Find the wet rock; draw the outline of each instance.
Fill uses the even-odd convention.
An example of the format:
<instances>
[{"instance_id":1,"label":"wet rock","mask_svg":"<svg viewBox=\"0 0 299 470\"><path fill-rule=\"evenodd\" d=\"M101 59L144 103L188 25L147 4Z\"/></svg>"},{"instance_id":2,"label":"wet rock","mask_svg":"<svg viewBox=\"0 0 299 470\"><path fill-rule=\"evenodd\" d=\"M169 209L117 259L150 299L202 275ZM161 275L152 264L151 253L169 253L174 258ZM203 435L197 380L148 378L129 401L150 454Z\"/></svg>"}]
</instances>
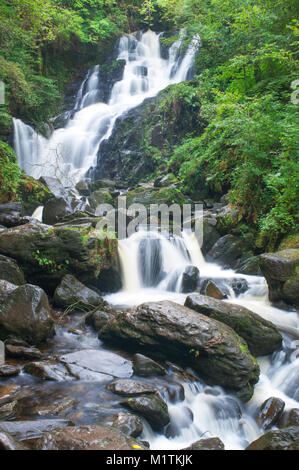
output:
<instances>
[{"instance_id":1,"label":"wet rock","mask_svg":"<svg viewBox=\"0 0 299 470\"><path fill-rule=\"evenodd\" d=\"M6 280L7 281L15 285L21 285L26 283L24 275L22 271L17 264L16 261L11 258L1 255L0 256L0 279Z\"/></svg>"},{"instance_id":2,"label":"wet rock","mask_svg":"<svg viewBox=\"0 0 299 470\"><path fill-rule=\"evenodd\" d=\"M84 179L85 180L80 180L76 185L75 187L76 189L79 193L80 194L84 196L88 196L90 194L91 190L90 182Z\"/></svg>"},{"instance_id":3,"label":"wet rock","mask_svg":"<svg viewBox=\"0 0 299 470\"><path fill-rule=\"evenodd\" d=\"M136 353L133 357L133 368L134 372L136 375L145 377L152 376L162 376L166 374L166 370L156 362L149 358L141 354Z\"/></svg>"},{"instance_id":4,"label":"wet rock","mask_svg":"<svg viewBox=\"0 0 299 470\"><path fill-rule=\"evenodd\" d=\"M186 293L190 292L194 292L197 286L199 279L199 270L197 267L193 266L188 266L183 273L182 282L182 292Z\"/></svg>"},{"instance_id":5,"label":"wet rock","mask_svg":"<svg viewBox=\"0 0 299 470\"><path fill-rule=\"evenodd\" d=\"M83 225L51 227L39 223L37 224L28 224L0 232L0 252L6 255L14 257L25 271L27 280L33 284L36 283L52 295L62 278L67 274L74 274L79 281L92 288L98 284L102 270L108 270L117 258L117 240L104 240L108 250L101 249L96 233Z\"/></svg>"},{"instance_id":6,"label":"wet rock","mask_svg":"<svg viewBox=\"0 0 299 470\"><path fill-rule=\"evenodd\" d=\"M259 264L259 256L252 256L241 262L239 266L236 270L239 273L248 275L252 275L261 276L262 274Z\"/></svg>"},{"instance_id":7,"label":"wet rock","mask_svg":"<svg viewBox=\"0 0 299 470\"><path fill-rule=\"evenodd\" d=\"M42 406L42 405L36 407L34 412L40 416L59 415L60 415L76 405L77 402L74 398L66 396L61 399L55 400L54 402L47 405Z\"/></svg>"},{"instance_id":8,"label":"wet rock","mask_svg":"<svg viewBox=\"0 0 299 470\"><path fill-rule=\"evenodd\" d=\"M13 384L8 384L10 385L5 385L1 386L0 384L0 405L2 405L10 402L14 400L16 396L16 394L19 390L21 388L17 385Z\"/></svg>"},{"instance_id":9,"label":"wet rock","mask_svg":"<svg viewBox=\"0 0 299 470\"><path fill-rule=\"evenodd\" d=\"M208 253L207 256L208 261L214 262L224 268L234 268L237 264L237 260L248 250L248 246L247 241L243 239L230 234L224 236L219 239Z\"/></svg>"},{"instance_id":10,"label":"wet rock","mask_svg":"<svg viewBox=\"0 0 299 470\"><path fill-rule=\"evenodd\" d=\"M177 182L177 178L171 173L167 173L169 174L159 176L155 181L154 183L154 187L158 188L165 187Z\"/></svg>"},{"instance_id":11,"label":"wet rock","mask_svg":"<svg viewBox=\"0 0 299 470\"><path fill-rule=\"evenodd\" d=\"M250 444L245 450L299 450L299 427L295 426L291 426L282 430L273 430L268 432Z\"/></svg>"},{"instance_id":12,"label":"wet rock","mask_svg":"<svg viewBox=\"0 0 299 470\"><path fill-rule=\"evenodd\" d=\"M108 342L120 344L131 349L142 349L151 353L165 357L186 365L192 368L205 380L213 384L217 384L237 393L242 399L247 400L252 396L254 384L258 381L259 373L259 368L255 360L248 352L246 343L230 328L226 325L173 302L165 301L154 303L146 303L136 308L121 313L107 324L99 333L101 339Z\"/></svg>"},{"instance_id":13,"label":"wet rock","mask_svg":"<svg viewBox=\"0 0 299 470\"><path fill-rule=\"evenodd\" d=\"M12 202L14 203L0 204L0 224L5 226L6 227L13 227L24 224L23 218L22 211L22 204L18 202Z\"/></svg>"},{"instance_id":14,"label":"wet rock","mask_svg":"<svg viewBox=\"0 0 299 470\"><path fill-rule=\"evenodd\" d=\"M0 431L0 450L8 450L12 451L14 450L18 451L29 450L28 448L16 440L10 435L6 432Z\"/></svg>"},{"instance_id":15,"label":"wet rock","mask_svg":"<svg viewBox=\"0 0 299 470\"><path fill-rule=\"evenodd\" d=\"M108 179L98 179L92 183L92 191L96 191L101 189L108 188L114 189L116 185L116 182Z\"/></svg>"},{"instance_id":16,"label":"wet rock","mask_svg":"<svg viewBox=\"0 0 299 470\"><path fill-rule=\"evenodd\" d=\"M275 397L271 397L264 402L261 406L259 413L258 420L259 425L261 425L264 429L268 429L274 425L280 418L283 412L285 405L284 401L280 399Z\"/></svg>"},{"instance_id":17,"label":"wet rock","mask_svg":"<svg viewBox=\"0 0 299 470\"><path fill-rule=\"evenodd\" d=\"M0 334L5 335L8 333L12 333L33 344L37 344L55 335L53 318L52 320L48 299L44 291L39 287L29 284L25 284L5 292L1 290L1 284L0 287Z\"/></svg>"},{"instance_id":18,"label":"wet rock","mask_svg":"<svg viewBox=\"0 0 299 470\"><path fill-rule=\"evenodd\" d=\"M100 331L106 324L106 323L114 317L117 313L114 309L109 306L106 302L103 302L103 305L100 307L89 316L86 319L86 323L91 325L97 330L95 331Z\"/></svg>"},{"instance_id":19,"label":"wet rock","mask_svg":"<svg viewBox=\"0 0 299 470\"><path fill-rule=\"evenodd\" d=\"M42 359L44 354L40 352L37 348L31 347L17 346L10 344L6 343L5 348L6 354L8 357L15 358L27 359L31 360L38 359Z\"/></svg>"},{"instance_id":20,"label":"wet rock","mask_svg":"<svg viewBox=\"0 0 299 470\"><path fill-rule=\"evenodd\" d=\"M123 402L122 401L122 405L139 414L147 420L151 426L155 431L159 431L170 422L170 419L168 411L168 407L165 401L160 397L156 395L145 395L147 396L142 396L130 398Z\"/></svg>"},{"instance_id":21,"label":"wet rock","mask_svg":"<svg viewBox=\"0 0 299 470\"><path fill-rule=\"evenodd\" d=\"M42 219L43 223L49 225L53 225L60 221L64 218L78 211L82 210L86 207L86 203L82 200L70 197L56 197L50 199L46 202L43 210L43 214Z\"/></svg>"},{"instance_id":22,"label":"wet rock","mask_svg":"<svg viewBox=\"0 0 299 470\"><path fill-rule=\"evenodd\" d=\"M251 352L254 356L267 355L280 348L282 343L282 337L275 325L247 309L239 305L226 302L197 294L192 294L187 297L184 305L203 315L205 315L213 319L226 324L235 331L246 341Z\"/></svg>"},{"instance_id":23,"label":"wet rock","mask_svg":"<svg viewBox=\"0 0 299 470\"><path fill-rule=\"evenodd\" d=\"M92 208L95 209L100 205L105 204L111 204L113 203L113 199L109 190L109 189L104 188L95 191L90 194L89 198L89 202Z\"/></svg>"},{"instance_id":24,"label":"wet rock","mask_svg":"<svg viewBox=\"0 0 299 470\"><path fill-rule=\"evenodd\" d=\"M139 382L135 380L118 380L107 385L106 389L115 394L125 396L135 396L149 394L153 394L157 392L157 389L149 385L145 382Z\"/></svg>"},{"instance_id":25,"label":"wet rock","mask_svg":"<svg viewBox=\"0 0 299 470\"><path fill-rule=\"evenodd\" d=\"M0 420L2 420L11 419L15 414L17 405L17 401L13 401L3 405L0 405Z\"/></svg>"},{"instance_id":26,"label":"wet rock","mask_svg":"<svg viewBox=\"0 0 299 470\"><path fill-rule=\"evenodd\" d=\"M58 307L64 308L69 307L73 305L74 309L83 307L86 310L92 310L95 306L100 305L103 301L99 294L85 286L72 275L65 275L62 280L60 284L56 289L54 295L54 304Z\"/></svg>"},{"instance_id":27,"label":"wet rock","mask_svg":"<svg viewBox=\"0 0 299 470\"><path fill-rule=\"evenodd\" d=\"M5 365L0 366L0 377L4 377L17 376L20 372L20 368L16 366L8 365L7 364Z\"/></svg>"},{"instance_id":28,"label":"wet rock","mask_svg":"<svg viewBox=\"0 0 299 470\"><path fill-rule=\"evenodd\" d=\"M291 426L299 426L299 409L294 408L294 409L289 410L284 412L279 420L278 425L279 428L283 428Z\"/></svg>"},{"instance_id":29,"label":"wet rock","mask_svg":"<svg viewBox=\"0 0 299 470\"><path fill-rule=\"evenodd\" d=\"M117 429L127 436L135 438L139 437L143 431L143 425L139 417L135 415L128 413L123 413L123 412L116 415L107 418L101 422L102 425L110 427L110 426Z\"/></svg>"},{"instance_id":30,"label":"wet rock","mask_svg":"<svg viewBox=\"0 0 299 470\"><path fill-rule=\"evenodd\" d=\"M130 378L133 373L131 362L116 354L108 351L98 350L84 350L66 354L60 357L60 361L67 366L68 370L74 375L79 376L82 381L88 377L94 377L95 380L103 379L120 378Z\"/></svg>"},{"instance_id":31,"label":"wet rock","mask_svg":"<svg viewBox=\"0 0 299 470\"><path fill-rule=\"evenodd\" d=\"M56 428L61 428L69 425L69 421L62 419L39 419L41 420L27 421L0 421L0 432L8 433L14 438L23 440L27 439L40 438L41 433L50 431Z\"/></svg>"},{"instance_id":32,"label":"wet rock","mask_svg":"<svg viewBox=\"0 0 299 470\"><path fill-rule=\"evenodd\" d=\"M132 438L126 436L121 432L113 427L103 426L76 426L72 427L58 428L50 432L45 433L35 444L35 450L111 450L115 451L120 450L143 450L146 448L139 442Z\"/></svg>"},{"instance_id":33,"label":"wet rock","mask_svg":"<svg viewBox=\"0 0 299 470\"><path fill-rule=\"evenodd\" d=\"M202 251L203 255L205 255L209 252L219 239L220 235L217 230L215 226L216 224L216 219L208 217L209 218L205 217L203 221L203 236Z\"/></svg>"},{"instance_id":34,"label":"wet rock","mask_svg":"<svg viewBox=\"0 0 299 470\"><path fill-rule=\"evenodd\" d=\"M267 281L269 288L269 299L273 302L283 301L297 307L299 306L299 249L287 249L271 254L265 254L260 256L260 268Z\"/></svg>"},{"instance_id":35,"label":"wet rock","mask_svg":"<svg viewBox=\"0 0 299 470\"><path fill-rule=\"evenodd\" d=\"M76 377L72 376L64 365L53 360L54 361L34 362L25 365L24 370L23 371L35 377L39 378L43 380L58 381L58 382L65 381L72 381L76 380Z\"/></svg>"},{"instance_id":36,"label":"wet rock","mask_svg":"<svg viewBox=\"0 0 299 470\"><path fill-rule=\"evenodd\" d=\"M200 294L210 297L212 297L219 300L228 298L229 292L229 290L223 286L219 285L218 286L216 282L209 280L205 280L200 289Z\"/></svg>"},{"instance_id":37,"label":"wet rock","mask_svg":"<svg viewBox=\"0 0 299 470\"><path fill-rule=\"evenodd\" d=\"M237 211L232 208L228 205L224 206L217 215L217 230L218 230L220 234L224 235L230 232L237 227L238 223L242 216L241 216L240 212Z\"/></svg>"},{"instance_id":38,"label":"wet rock","mask_svg":"<svg viewBox=\"0 0 299 470\"><path fill-rule=\"evenodd\" d=\"M206 439L202 439L198 441L197 441L187 448L183 449L186 450L225 450L225 447L222 441L218 438L208 438Z\"/></svg>"}]
</instances>

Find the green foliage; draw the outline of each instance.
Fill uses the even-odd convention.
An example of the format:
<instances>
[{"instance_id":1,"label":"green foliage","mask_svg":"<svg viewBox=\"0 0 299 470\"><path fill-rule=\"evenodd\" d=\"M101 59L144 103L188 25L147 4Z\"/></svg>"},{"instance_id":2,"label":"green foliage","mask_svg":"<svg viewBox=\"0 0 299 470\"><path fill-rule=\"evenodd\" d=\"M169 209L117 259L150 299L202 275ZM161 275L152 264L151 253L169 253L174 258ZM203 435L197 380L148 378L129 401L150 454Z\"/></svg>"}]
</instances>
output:
<instances>
[{"instance_id":1,"label":"green foliage","mask_svg":"<svg viewBox=\"0 0 299 470\"><path fill-rule=\"evenodd\" d=\"M13 150L9 145L5 143L0 141L0 203L3 203L12 201L15 199L19 184L21 171L17 163L16 155Z\"/></svg>"},{"instance_id":2,"label":"green foliage","mask_svg":"<svg viewBox=\"0 0 299 470\"><path fill-rule=\"evenodd\" d=\"M298 68L298 4L293 0L272 2L268 1L260 2L256 0L200 1L181 0L177 2L164 0L165 14L172 18L175 24L185 25L191 34L200 34L203 46L197 60L197 70L200 74L194 82L194 92L201 103L201 109L196 113L206 122L205 132L187 136L174 150L169 166L181 179L187 192L194 196L219 196L228 191L231 204L238 210L244 221L259 233L257 243L260 248L275 248L286 234L294 232L299 229L298 210L299 185L298 180L298 105L291 103L291 83L299 77Z\"/></svg>"}]
</instances>

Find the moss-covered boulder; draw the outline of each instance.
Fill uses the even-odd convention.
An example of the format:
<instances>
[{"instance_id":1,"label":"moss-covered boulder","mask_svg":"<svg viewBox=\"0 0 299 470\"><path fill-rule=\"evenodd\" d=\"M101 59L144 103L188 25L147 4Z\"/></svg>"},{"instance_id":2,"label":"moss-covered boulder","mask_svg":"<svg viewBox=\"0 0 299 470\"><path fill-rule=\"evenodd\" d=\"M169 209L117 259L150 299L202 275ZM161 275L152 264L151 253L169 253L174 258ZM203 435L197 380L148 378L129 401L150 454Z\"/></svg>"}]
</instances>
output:
<instances>
[{"instance_id":1,"label":"moss-covered boulder","mask_svg":"<svg viewBox=\"0 0 299 470\"><path fill-rule=\"evenodd\" d=\"M269 288L269 297L272 302L276 302L283 301L294 306L299 307L299 249L292 248L273 253L260 255L260 268L267 281Z\"/></svg>"},{"instance_id":2,"label":"moss-covered boulder","mask_svg":"<svg viewBox=\"0 0 299 470\"><path fill-rule=\"evenodd\" d=\"M181 205L185 204L189 202L188 198L182 194L182 193L179 189L172 186L160 188L148 187L140 187L128 192L126 196L127 198L127 209L133 204L140 204L144 205L148 210L151 204L157 204L159 205L164 204L168 205L177 204Z\"/></svg>"},{"instance_id":3,"label":"moss-covered boulder","mask_svg":"<svg viewBox=\"0 0 299 470\"><path fill-rule=\"evenodd\" d=\"M112 318L100 331L99 336L102 340L140 352L144 351L156 357L182 363L194 369L203 379L212 384L218 384L235 393L244 400L249 400L252 396L254 384L258 381L259 369L257 362L250 354L246 342L226 325L173 302L164 301L155 303L146 303L136 308L121 313Z\"/></svg>"},{"instance_id":4,"label":"moss-covered boulder","mask_svg":"<svg viewBox=\"0 0 299 470\"><path fill-rule=\"evenodd\" d=\"M0 139L6 142L8 142L10 136L13 130L13 123L12 116L7 113L4 111L0 110Z\"/></svg>"},{"instance_id":5,"label":"moss-covered boulder","mask_svg":"<svg viewBox=\"0 0 299 470\"><path fill-rule=\"evenodd\" d=\"M79 225L72 225L53 227L43 224L29 224L0 232L0 253L14 257L24 272L25 276L28 281L39 285L52 294L63 277L67 274L72 274L89 287L97 286L103 269L107 273L117 258L117 240L105 238L105 234L99 232L91 226Z\"/></svg>"},{"instance_id":6,"label":"moss-covered boulder","mask_svg":"<svg viewBox=\"0 0 299 470\"><path fill-rule=\"evenodd\" d=\"M46 185L39 181L27 175L22 174L19 184L18 193L18 197L22 202L22 207L24 215L31 216L35 209L40 206L44 206L49 199L54 197L53 195Z\"/></svg>"},{"instance_id":7,"label":"moss-covered boulder","mask_svg":"<svg viewBox=\"0 0 299 470\"><path fill-rule=\"evenodd\" d=\"M16 261L11 258L1 255L0 256L0 278L1 280L5 280L11 283L17 285L21 285L26 283L24 275L22 271L17 264Z\"/></svg>"},{"instance_id":8,"label":"moss-covered boulder","mask_svg":"<svg viewBox=\"0 0 299 470\"><path fill-rule=\"evenodd\" d=\"M192 309L201 314L218 321L224 323L230 327L235 331L246 341L251 352L256 356L267 355L280 348L282 343L282 337L275 325L244 307L236 304L232 304L213 298L196 294L190 294L185 301L185 306Z\"/></svg>"},{"instance_id":9,"label":"moss-covered boulder","mask_svg":"<svg viewBox=\"0 0 299 470\"><path fill-rule=\"evenodd\" d=\"M295 426L291 426L282 430L272 430L262 436L250 444L246 449L247 450L299 450L299 427Z\"/></svg>"}]
</instances>

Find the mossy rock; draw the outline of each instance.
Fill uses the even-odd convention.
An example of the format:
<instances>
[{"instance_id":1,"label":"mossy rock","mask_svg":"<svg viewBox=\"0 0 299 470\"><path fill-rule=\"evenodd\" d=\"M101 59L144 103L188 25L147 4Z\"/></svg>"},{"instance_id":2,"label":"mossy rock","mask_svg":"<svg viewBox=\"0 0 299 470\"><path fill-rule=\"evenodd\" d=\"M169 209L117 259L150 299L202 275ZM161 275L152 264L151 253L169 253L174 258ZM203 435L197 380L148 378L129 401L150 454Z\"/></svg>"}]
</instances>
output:
<instances>
[{"instance_id":1,"label":"mossy rock","mask_svg":"<svg viewBox=\"0 0 299 470\"><path fill-rule=\"evenodd\" d=\"M295 248L299 249L299 234L292 234L287 236L282 240L282 241L279 247L278 251L294 248Z\"/></svg>"},{"instance_id":2,"label":"mossy rock","mask_svg":"<svg viewBox=\"0 0 299 470\"><path fill-rule=\"evenodd\" d=\"M176 188L170 186L165 188L147 188L141 187L129 192L127 195L127 207L133 204L140 204L144 205L148 210L151 204L159 204L157 205L165 204L169 206L173 204L177 204L182 205L188 203L188 199L184 196L180 190Z\"/></svg>"},{"instance_id":3,"label":"mossy rock","mask_svg":"<svg viewBox=\"0 0 299 470\"><path fill-rule=\"evenodd\" d=\"M53 195L49 189L44 184L37 180L27 175L23 174L20 179L20 182L18 190L18 198L22 200L22 205L25 215L31 215L36 208L43 205L51 198L53 198Z\"/></svg>"}]
</instances>

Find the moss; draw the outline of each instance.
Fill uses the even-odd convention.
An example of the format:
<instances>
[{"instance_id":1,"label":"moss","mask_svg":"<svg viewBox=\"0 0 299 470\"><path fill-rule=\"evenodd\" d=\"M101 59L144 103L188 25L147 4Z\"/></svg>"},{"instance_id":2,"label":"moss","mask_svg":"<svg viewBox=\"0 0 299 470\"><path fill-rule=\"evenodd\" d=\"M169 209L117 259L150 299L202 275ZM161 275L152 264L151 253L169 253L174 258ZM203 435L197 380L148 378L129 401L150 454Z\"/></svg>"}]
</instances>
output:
<instances>
[{"instance_id":1,"label":"moss","mask_svg":"<svg viewBox=\"0 0 299 470\"><path fill-rule=\"evenodd\" d=\"M293 248L299 248L299 235L298 233L296 234L292 234L284 238L280 245L278 251Z\"/></svg>"},{"instance_id":2,"label":"moss","mask_svg":"<svg viewBox=\"0 0 299 470\"><path fill-rule=\"evenodd\" d=\"M17 158L15 153L13 149L7 144L1 141L0 142L0 203L9 202L15 200L19 186L21 171L17 162Z\"/></svg>"}]
</instances>

